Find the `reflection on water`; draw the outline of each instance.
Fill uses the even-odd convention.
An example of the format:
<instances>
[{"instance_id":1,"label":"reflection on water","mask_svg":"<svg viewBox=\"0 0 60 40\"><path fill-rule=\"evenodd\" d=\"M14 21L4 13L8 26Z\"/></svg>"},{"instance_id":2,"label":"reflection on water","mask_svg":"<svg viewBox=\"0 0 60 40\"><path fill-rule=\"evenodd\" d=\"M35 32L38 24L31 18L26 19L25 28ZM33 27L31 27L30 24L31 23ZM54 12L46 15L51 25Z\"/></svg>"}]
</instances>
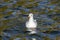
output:
<instances>
[{"instance_id":1,"label":"reflection on water","mask_svg":"<svg viewBox=\"0 0 60 40\"><path fill-rule=\"evenodd\" d=\"M51 1L49 0L1 0L0 3L0 40L32 40L32 38L36 38L36 40L59 40L60 38L60 10L59 5L60 1L58 0ZM28 33L30 32L26 32L25 22L29 19L27 17L30 12L32 12L34 14L34 18L36 19L38 24L37 29L37 34L29 35Z\"/></svg>"}]
</instances>

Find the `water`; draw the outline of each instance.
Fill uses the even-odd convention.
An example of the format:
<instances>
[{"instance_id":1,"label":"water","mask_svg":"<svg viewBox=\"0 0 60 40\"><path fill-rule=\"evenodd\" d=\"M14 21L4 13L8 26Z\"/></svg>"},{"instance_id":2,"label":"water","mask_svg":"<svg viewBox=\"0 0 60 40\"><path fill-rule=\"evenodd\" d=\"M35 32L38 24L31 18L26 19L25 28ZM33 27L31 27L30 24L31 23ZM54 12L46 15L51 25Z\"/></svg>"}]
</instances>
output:
<instances>
[{"instance_id":1,"label":"water","mask_svg":"<svg viewBox=\"0 0 60 40\"><path fill-rule=\"evenodd\" d=\"M59 0L55 1L57 0L52 1L48 0L30 0L32 1L28 0L15 0L11 1L13 0L5 1L4 0L0 2L0 37L1 35L0 40L33 40L31 39L36 38L36 40L59 40L60 38L60 13L59 9L60 11L59 6L60 8L59 3L60 1ZM25 32L27 28L26 29L25 24L28 19L27 17L30 12L32 12L34 15L34 19L36 19L38 24L37 29L37 34L31 35L27 34L30 32Z\"/></svg>"}]
</instances>

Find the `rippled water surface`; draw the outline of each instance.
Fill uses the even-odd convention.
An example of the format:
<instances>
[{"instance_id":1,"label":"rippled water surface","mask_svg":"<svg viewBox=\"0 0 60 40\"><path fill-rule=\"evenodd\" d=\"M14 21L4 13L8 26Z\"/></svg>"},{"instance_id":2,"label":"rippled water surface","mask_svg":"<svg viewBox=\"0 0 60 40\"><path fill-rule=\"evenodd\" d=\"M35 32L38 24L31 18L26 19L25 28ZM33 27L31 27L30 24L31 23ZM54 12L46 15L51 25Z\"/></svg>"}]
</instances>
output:
<instances>
[{"instance_id":1,"label":"rippled water surface","mask_svg":"<svg viewBox=\"0 0 60 40\"><path fill-rule=\"evenodd\" d=\"M32 40L32 38L36 38L36 40L60 40L60 0L0 0L0 40ZM37 34L29 35L28 33L30 32L26 32L27 27L26 29L25 24L28 19L27 17L29 13L33 13L34 15L34 19L36 19L38 24L37 29Z\"/></svg>"}]
</instances>

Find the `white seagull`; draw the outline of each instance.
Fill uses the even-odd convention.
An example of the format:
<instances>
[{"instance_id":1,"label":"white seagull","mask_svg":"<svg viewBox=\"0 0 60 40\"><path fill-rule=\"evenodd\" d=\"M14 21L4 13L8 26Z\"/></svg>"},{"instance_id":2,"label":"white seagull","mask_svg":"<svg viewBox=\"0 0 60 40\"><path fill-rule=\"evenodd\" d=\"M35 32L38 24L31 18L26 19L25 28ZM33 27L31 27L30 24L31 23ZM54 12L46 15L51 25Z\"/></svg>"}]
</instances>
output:
<instances>
[{"instance_id":1,"label":"white seagull","mask_svg":"<svg viewBox=\"0 0 60 40\"><path fill-rule=\"evenodd\" d=\"M38 21L34 20L33 15L33 13L29 13L28 18L29 16L29 19L26 23L26 27L28 32L29 31L31 32L28 34L32 34L36 33L37 23L37 22Z\"/></svg>"}]
</instances>

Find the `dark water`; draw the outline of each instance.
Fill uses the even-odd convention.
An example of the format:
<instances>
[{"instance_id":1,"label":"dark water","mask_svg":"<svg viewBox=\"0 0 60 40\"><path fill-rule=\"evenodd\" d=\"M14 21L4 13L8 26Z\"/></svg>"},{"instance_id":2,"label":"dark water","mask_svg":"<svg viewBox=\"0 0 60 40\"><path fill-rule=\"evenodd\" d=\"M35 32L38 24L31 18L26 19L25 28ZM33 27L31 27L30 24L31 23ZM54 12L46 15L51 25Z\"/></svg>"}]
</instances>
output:
<instances>
[{"instance_id":1,"label":"dark water","mask_svg":"<svg viewBox=\"0 0 60 40\"><path fill-rule=\"evenodd\" d=\"M0 0L0 40L32 40L32 38L36 38L36 40L60 40L60 0ZM37 34L36 34L29 35L28 33L30 32L26 32L27 27L26 29L25 24L25 22L29 19L27 17L30 12L34 14L34 19L36 19L38 24L37 29Z\"/></svg>"}]
</instances>

